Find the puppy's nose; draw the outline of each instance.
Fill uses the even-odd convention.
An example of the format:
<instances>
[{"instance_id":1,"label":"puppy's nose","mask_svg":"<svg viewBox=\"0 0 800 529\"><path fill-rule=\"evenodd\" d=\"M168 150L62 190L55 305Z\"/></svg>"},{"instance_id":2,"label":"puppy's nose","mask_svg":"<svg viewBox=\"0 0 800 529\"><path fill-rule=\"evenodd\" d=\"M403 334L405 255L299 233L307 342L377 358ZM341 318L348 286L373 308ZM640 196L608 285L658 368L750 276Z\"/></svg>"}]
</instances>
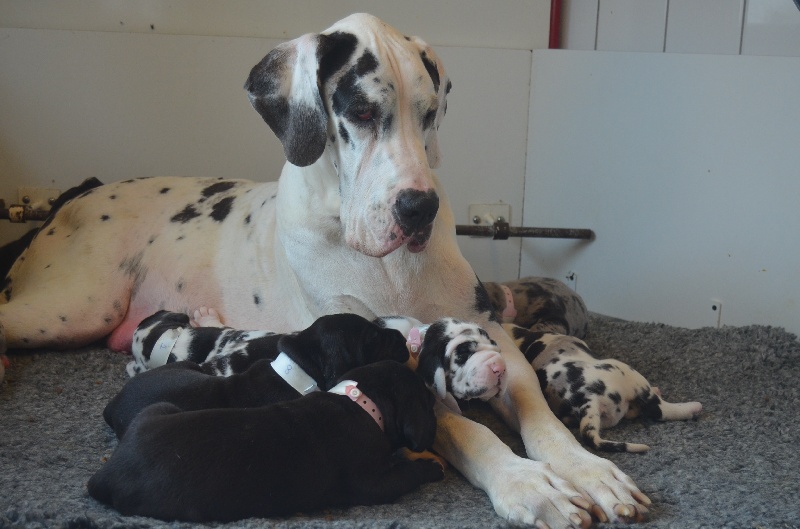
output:
<instances>
[{"instance_id":1,"label":"puppy's nose","mask_svg":"<svg viewBox=\"0 0 800 529\"><path fill-rule=\"evenodd\" d=\"M439 198L434 190L423 191L412 189L408 189L400 192L397 197L393 209L395 220L402 230L405 235L409 236L432 223L438 211L439 203Z\"/></svg>"},{"instance_id":2,"label":"puppy's nose","mask_svg":"<svg viewBox=\"0 0 800 529\"><path fill-rule=\"evenodd\" d=\"M499 378L501 378L505 374L506 368L504 361L496 361L491 363L490 367L493 373Z\"/></svg>"}]
</instances>

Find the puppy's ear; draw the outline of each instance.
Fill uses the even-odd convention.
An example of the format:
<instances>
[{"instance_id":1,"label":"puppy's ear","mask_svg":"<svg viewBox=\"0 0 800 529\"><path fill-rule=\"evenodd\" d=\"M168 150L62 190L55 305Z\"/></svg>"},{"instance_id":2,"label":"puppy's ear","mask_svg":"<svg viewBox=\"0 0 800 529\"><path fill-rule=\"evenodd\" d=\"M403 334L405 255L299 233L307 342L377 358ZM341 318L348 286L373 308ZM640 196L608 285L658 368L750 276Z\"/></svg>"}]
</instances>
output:
<instances>
[{"instance_id":1,"label":"puppy's ear","mask_svg":"<svg viewBox=\"0 0 800 529\"><path fill-rule=\"evenodd\" d=\"M448 340L444 332L444 325L440 322L436 322L429 327L424 340L418 361L418 366L416 372L430 389L441 399L445 397L447 390L447 384L445 368L445 351Z\"/></svg>"},{"instance_id":2,"label":"puppy's ear","mask_svg":"<svg viewBox=\"0 0 800 529\"><path fill-rule=\"evenodd\" d=\"M354 52L357 41L354 35L343 33L335 33L330 35L308 34L277 46L252 69L244 87L254 108L271 128L283 145L285 155L290 163L302 167L310 165L321 156L326 146L328 121L327 114L320 92L326 76L341 68Z\"/></svg>"}]
</instances>

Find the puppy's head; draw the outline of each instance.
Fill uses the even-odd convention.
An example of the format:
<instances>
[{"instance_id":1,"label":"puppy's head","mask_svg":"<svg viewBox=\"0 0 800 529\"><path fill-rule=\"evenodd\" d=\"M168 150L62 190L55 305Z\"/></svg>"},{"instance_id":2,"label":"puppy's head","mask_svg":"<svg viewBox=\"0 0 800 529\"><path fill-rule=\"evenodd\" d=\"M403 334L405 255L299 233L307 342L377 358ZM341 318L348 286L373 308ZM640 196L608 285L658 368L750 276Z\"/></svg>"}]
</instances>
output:
<instances>
[{"instance_id":1,"label":"puppy's head","mask_svg":"<svg viewBox=\"0 0 800 529\"><path fill-rule=\"evenodd\" d=\"M138 326L134 332L131 350L134 356L149 358L149 356L159 338L167 331L176 329L181 330L190 326L189 321L189 316L183 313L180 313L161 310L143 320Z\"/></svg>"},{"instance_id":2,"label":"puppy's head","mask_svg":"<svg viewBox=\"0 0 800 529\"><path fill-rule=\"evenodd\" d=\"M408 367L393 361L382 361L369 365L354 369L345 374L342 378L356 381L360 390L375 402L383 415L385 432L394 449L405 447L418 451L430 449L433 444L436 428L436 418L433 410L434 398L421 379Z\"/></svg>"},{"instance_id":3,"label":"puppy's head","mask_svg":"<svg viewBox=\"0 0 800 529\"><path fill-rule=\"evenodd\" d=\"M330 389L345 372L356 367L383 360L392 360L396 362L404 363L410 360L403 335L397 330L383 328L355 314L345 313L319 317L310 327L297 333L281 337L278 343L278 349L291 357L313 377L324 390Z\"/></svg>"},{"instance_id":4,"label":"puppy's head","mask_svg":"<svg viewBox=\"0 0 800 529\"><path fill-rule=\"evenodd\" d=\"M498 347L485 330L474 323L464 322L451 318L443 318L433 323L427 330L418 362L417 372L429 387L442 399L449 390L456 398L465 399L479 398L486 400L504 393L506 384L505 364Z\"/></svg>"}]
</instances>

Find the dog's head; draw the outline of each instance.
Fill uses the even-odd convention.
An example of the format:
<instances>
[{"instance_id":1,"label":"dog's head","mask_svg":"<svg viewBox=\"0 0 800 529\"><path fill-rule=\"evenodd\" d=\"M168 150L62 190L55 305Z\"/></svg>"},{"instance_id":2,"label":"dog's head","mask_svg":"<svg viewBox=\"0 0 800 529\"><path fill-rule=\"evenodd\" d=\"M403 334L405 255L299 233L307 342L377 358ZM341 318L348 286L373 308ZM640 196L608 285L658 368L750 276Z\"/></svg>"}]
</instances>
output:
<instances>
[{"instance_id":1,"label":"dog's head","mask_svg":"<svg viewBox=\"0 0 800 529\"><path fill-rule=\"evenodd\" d=\"M438 165L440 157L437 130L446 110L446 97L451 85L439 59L428 45L417 37L408 37L371 15L355 14L338 22L321 34L308 34L278 46L253 68L245 86L252 104L281 141L288 161L299 167L321 162L339 178L331 184L339 187L340 201L338 213L348 245L364 254L381 257L406 244L412 253L425 250L440 203L432 170Z\"/></svg>"},{"instance_id":2,"label":"dog's head","mask_svg":"<svg viewBox=\"0 0 800 529\"><path fill-rule=\"evenodd\" d=\"M442 399L449 390L456 398L465 399L479 398L485 400L502 394L505 390L507 377L505 375L506 366L495 341L491 339L486 331L476 324L457 320L452 318L443 318L431 324L426 333L418 361L417 372L431 389Z\"/></svg>"},{"instance_id":3,"label":"dog's head","mask_svg":"<svg viewBox=\"0 0 800 529\"><path fill-rule=\"evenodd\" d=\"M161 310L146 318L139 324L133 334L131 350L134 356L138 356L141 358L149 358L149 356L159 338L166 332L172 330L179 332L185 328L190 327L190 320L189 316L185 314Z\"/></svg>"},{"instance_id":4,"label":"dog's head","mask_svg":"<svg viewBox=\"0 0 800 529\"><path fill-rule=\"evenodd\" d=\"M393 361L383 361L354 369L345 374L342 378L356 381L360 390L374 401L380 410L383 418L385 432L394 448L407 447L415 451L429 450L433 445L436 428L436 418L433 410L434 398L421 379L408 367Z\"/></svg>"},{"instance_id":5,"label":"dog's head","mask_svg":"<svg viewBox=\"0 0 800 529\"><path fill-rule=\"evenodd\" d=\"M391 360L403 364L410 359L405 343L405 339L399 331L392 329L385 329L355 314L346 313L322 316L306 329L297 333L282 336L278 343L278 349L292 358L311 376L315 379L322 389L329 390L344 373L356 367L384 360Z\"/></svg>"}]
</instances>

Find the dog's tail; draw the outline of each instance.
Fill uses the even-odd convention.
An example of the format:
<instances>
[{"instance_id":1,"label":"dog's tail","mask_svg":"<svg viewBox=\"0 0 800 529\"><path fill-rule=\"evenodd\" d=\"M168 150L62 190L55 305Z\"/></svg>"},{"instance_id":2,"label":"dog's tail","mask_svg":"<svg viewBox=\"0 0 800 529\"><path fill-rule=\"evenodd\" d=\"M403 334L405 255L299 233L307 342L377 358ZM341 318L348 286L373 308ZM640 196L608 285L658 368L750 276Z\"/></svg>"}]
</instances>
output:
<instances>
[{"instance_id":1,"label":"dog's tail","mask_svg":"<svg viewBox=\"0 0 800 529\"><path fill-rule=\"evenodd\" d=\"M605 440L600 437L600 416L591 412L581 419L580 428L580 434L584 441L598 451L640 453L647 452L650 448L647 444L631 443Z\"/></svg>"}]
</instances>

